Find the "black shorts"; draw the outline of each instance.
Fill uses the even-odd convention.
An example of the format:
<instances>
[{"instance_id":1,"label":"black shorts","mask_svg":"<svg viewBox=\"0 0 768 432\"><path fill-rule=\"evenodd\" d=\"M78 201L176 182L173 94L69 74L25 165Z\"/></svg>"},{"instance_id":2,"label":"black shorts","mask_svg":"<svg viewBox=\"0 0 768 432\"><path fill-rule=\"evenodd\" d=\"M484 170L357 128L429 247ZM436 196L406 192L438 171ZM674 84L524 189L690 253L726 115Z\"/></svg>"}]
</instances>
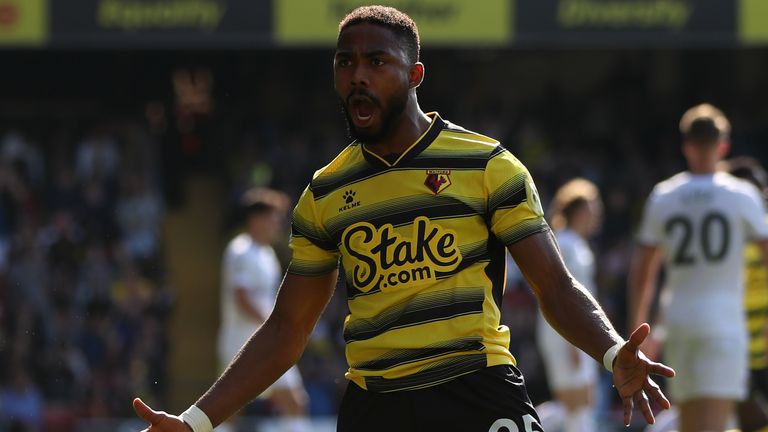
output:
<instances>
[{"instance_id":1,"label":"black shorts","mask_svg":"<svg viewBox=\"0 0 768 432\"><path fill-rule=\"evenodd\" d=\"M768 368L762 368L758 369L750 369L750 396L752 397L756 394L760 394L763 398L768 398Z\"/></svg>"},{"instance_id":2,"label":"black shorts","mask_svg":"<svg viewBox=\"0 0 768 432\"><path fill-rule=\"evenodd\" d=\"M364 390L354 383L349 383L341 404L336 432L425 432L543 432L538 416L528 396L522 375L516 367L503 365L487 368L455 379L444 384L418 390L378 393Z\"/></svg>"}]
</instances>

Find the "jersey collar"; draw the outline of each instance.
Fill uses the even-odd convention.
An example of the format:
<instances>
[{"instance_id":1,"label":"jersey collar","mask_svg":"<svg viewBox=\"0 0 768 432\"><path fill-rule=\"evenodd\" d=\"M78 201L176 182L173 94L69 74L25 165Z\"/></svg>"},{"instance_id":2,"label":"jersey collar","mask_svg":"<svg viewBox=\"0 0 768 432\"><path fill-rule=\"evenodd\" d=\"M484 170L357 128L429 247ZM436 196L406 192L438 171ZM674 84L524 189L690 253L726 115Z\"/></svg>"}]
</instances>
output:
<instances>
[{"instance_id":1,"label":"jersey collar","mask_svg":"<svg viewBox=\"0 0 768 432\"><path fill-rule=\"evenodd\" d=\"M360 147L365 158L371 165L387 168L400 165L414 158L431 144L445 127L445 122L442 120L437 112L430 112L425 114L432 119L432 121L426 131L410 146L393 162L388 161L372 152L368 150L362 144Z\"/></svg>"}]
</instances>

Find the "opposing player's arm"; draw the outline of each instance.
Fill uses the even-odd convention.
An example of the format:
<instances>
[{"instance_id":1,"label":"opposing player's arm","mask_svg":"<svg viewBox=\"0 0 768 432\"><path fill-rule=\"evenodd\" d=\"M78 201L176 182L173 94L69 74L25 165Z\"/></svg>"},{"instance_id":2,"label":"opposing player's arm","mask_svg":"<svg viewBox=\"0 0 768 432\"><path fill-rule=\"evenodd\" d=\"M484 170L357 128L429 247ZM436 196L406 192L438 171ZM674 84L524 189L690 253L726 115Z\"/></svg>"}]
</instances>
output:
<instances>
[{"instance_id":1,"label":"opposing player's arm","mask_svg":"<svg viewBox=\"0 0 768 432\"><path fill-rule=\"evenodd\" d=\"M250 317L255 321L260 322L264 322L267 318L261 310L255 305L253 303L250 298L248 289L237 285L234 290L234 297L236 305L244 314Z\"/></svg>"},{"instance_id":2,"label":"opposing player's arm","mask_svg":"<svg viewBox=\"0 0 768 432\"><path fill-rule=\"evenodd\" d=\"M636 246L632 257L628 279L629 295L629 315L628 328L635 328L642 323L647 321L653 298L655 294L658 276L662 261L663 254L661 249L657 246L640 244Z\"/></svg>"},{"instance_id":3,"label":"opposing player's arm","mask_svg":"<svg viewBox=\"0 0 768 432\"><path fill-rule=\"evenodd\" d=\"M253 264L247 253L239 248L230 246L225 254L224 271L231 284L233 289L232 293L235 306L241 313L255 321L262 323L268 318L251 299L251 293L258 290L260 284L264 284L256 279L258 273L254 272ZM237 238L235 242L240 241Z\"/></svg>"},{"instance_id":4,"label":"opposing player's arm","mask_svg":"<svg viewBox=\"0 0 768 432\"><path fill-rule=\"evenodd\" d=\"M570 342L601 362L604 354L610 347L619 342L623 342L592 295L567 271L550 230L532 235L509 246L508 249L537 297L543 315L552 326Z\"/></svg>"}]
</instances>

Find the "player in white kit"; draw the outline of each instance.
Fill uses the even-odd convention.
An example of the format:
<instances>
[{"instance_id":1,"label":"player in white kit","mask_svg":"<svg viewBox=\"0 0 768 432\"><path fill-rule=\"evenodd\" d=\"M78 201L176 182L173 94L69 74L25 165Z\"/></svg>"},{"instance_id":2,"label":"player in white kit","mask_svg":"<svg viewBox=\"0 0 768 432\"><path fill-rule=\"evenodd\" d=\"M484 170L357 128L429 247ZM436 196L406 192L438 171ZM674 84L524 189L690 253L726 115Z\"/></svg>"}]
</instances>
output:
<instances>
[{"instance_id":1,"label":"player in white kit","mask_svg":"<svg viewBox=\"0 0 768 432\"><path fill-rule=\"evenodd\" d=\"M595 417L593 406L598 376L598 366L589 355L566 341L543 317L539 316L536 333L538 346L545 366L548 383L556 401L564 408L565 416L563 420L563 432L592 432L596 430ZM602 205L597 187L591 182L581 177L568 182L558 189L550 206L550 225L555 234L563 260L573 277L580 282L595 296L596 288L594 279L595 259L587 240L595 233L600 226L602 218ZM544 407L539 409L544 422Z\"/></svg>"},{"instance_id":2,"label":"player in white kit","mask_svg":"<svg viewBox=\"0 0 768 432\"><path fill-rule=\"evenodd\" d=\"M730 124L721 111L707 103L690 108L681 119L680 128L683 135L682 151L690 168L656 185L647 201L637 238L638 246L633 257L629 280L630 326L647 320L655 292L657 279L662 263L666 271L660 302L666 336L663 347L666 362L676 370L678 376L669 382L669 391L680 412L680 432L723 431L736 402L746 397L748 372L747 359L747 336L743 305L743 252L746 241L756 241L761 248L764 262L768 256L768 232L763 201L754 185L722 172L716 172L716 164L728 152Z\"/></svg>"},{"instance_id":3,"label":"player in white kit","mask_svg":"<svg viewBox=\"0 0 768 432\"><path fill-rule=\"evenodd\" d=\"M290 203L288 196L275 190L264 188L254 188L244 193L241 203L245 216L245 231L230 241L225 251L222 264L221 319L218 342L218 349L221 371L226 368L252 334L259 328L271 313L283 272L272 245L279 235L286 232L282 229ZM283 423L287 431L307 431L304 418L308 399L298 369L294 365L259 397L268 398L280 416L287 417Z\"/></svg>"}]
</instances>

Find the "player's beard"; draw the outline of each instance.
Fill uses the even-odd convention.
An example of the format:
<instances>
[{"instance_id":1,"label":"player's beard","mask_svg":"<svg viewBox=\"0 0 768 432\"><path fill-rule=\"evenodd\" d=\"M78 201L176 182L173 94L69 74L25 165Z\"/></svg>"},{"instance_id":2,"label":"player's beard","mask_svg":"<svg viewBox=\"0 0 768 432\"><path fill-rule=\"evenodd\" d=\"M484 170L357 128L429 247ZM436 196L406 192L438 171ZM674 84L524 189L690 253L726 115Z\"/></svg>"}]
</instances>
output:
<instances>
[{"instance_id":1,"label":"player's beard","mask_svg":"<svg viewBox=\"0 0 768 432\"><path fill-rule=\"evenodd\" d=\"M378 130L372 131L360 131L356 129L350 113L347 107L346 101L340 100L343 113L347 123L347 131L350 138L356 141L368 144L375 144L383 140L391 134L394 124L398 118L404 113L408 98L408 91L401 94L396 94L390 101L388 110L383 106L378 99L369 94L365 93L379 109L381 117L380 124Z\"/></svg>"}]
</instances>

